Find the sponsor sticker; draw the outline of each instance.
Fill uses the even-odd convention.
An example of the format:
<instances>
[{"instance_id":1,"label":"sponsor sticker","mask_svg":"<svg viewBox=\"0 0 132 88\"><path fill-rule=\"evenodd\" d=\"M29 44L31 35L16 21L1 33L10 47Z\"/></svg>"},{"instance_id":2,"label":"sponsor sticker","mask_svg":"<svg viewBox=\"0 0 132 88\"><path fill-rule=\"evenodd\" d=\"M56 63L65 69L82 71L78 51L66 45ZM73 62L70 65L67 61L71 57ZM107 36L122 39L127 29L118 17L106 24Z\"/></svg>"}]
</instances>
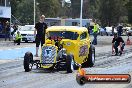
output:
<instances>
[{"instance_id":1,"label":"sponsor sticker","mask_svg":"<svg viewBox=\"0 0 132 88\"><path fill-rule=\"evenodd\" d=\"M82 85L86 83L130 83L131 79L131 76L128 74L86 74L86 73L85 69L83 69L79 68L79 70L76 76L76 80L78 84Z\"/></svg>"}]
</instances>

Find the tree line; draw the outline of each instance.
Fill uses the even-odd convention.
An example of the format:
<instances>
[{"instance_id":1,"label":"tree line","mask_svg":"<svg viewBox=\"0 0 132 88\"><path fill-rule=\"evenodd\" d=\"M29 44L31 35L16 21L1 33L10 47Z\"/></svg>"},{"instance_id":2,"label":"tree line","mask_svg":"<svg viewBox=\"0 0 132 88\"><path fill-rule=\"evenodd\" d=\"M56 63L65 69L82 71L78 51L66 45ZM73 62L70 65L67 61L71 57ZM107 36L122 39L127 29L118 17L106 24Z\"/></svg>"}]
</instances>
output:
<instances>
[{"instance_id":1,"label":"tree line","mask_svg":"<svg viewBox=\"0 0 132 88\"><path fill-rule=\"evenodd\" d=\"M132 0L83 0L83 18L90 18L95 19L103 26L109 26L116 25L119 23L127 23L132 24ZM38 20L40 15L43 14L47 17L51 17L56 18L56 17L65 18L79 18L80 16L80 10L81 0L71 0L71 3L68 3L62 0L36 0L36 5L35 3L36 9L36 20ZM33 22L34 0L11 0L11 5L12 15L16 17L22 24L33 24Z\"/></svg>"}]
</instances>

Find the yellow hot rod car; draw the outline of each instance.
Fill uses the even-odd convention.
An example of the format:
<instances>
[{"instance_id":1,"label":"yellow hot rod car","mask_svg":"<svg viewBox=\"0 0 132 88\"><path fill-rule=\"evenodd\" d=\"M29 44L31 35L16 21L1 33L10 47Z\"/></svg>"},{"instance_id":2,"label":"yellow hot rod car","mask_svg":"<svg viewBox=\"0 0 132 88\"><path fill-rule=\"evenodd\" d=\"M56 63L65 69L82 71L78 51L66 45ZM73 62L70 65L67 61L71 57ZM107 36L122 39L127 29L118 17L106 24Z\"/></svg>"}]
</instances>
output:
<instances>
[{"instance_id":1,"label":"yellow hot rod car","mask_svg":"<svg viewBox=\"0 0 132 88\"><path fill-rule=\"evenodd\" d=\"M41 53L40 60L33 60L33 54L30 52L25 53L24 60L24 68L26 72L30 71L32 68L32 67L34 64L37 65L37 68L52 69L58 69L56 70L62 69L67 71L67 73L71 73L74 70L79 66L81 65L85 67L91 67L94 65L95 61L95 47L91 45L90 40L90 39L87 28L83 27L71 26L53 26L46 29L46 38L45 43L42 47Z\"/></svg>"}]
</instances>

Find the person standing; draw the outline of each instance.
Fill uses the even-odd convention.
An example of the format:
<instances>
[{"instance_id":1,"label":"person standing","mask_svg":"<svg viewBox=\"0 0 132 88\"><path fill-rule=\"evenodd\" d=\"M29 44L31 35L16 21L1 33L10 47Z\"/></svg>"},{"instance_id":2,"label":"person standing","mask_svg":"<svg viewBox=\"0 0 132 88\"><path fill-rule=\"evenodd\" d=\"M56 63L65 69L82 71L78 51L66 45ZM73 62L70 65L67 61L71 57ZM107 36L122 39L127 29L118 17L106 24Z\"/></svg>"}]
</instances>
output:
<instances>
[{"instance_id":1,"label":"person standing","mask_svg":"<svg viewBox=\"0 0 132 88\"><path fill-rule=\"evenodd\" d=\"M45 42L45 35L47 27L47 24L43 21L45 20L45 16L43 14L40 18L39 22L35 24L35 31L34 32L36 44L36 55L34 56L38 57L38 53L40 42L41 44L41 48ZM37 32L37 33L36 34L36 32Z\"/></svg>"},{"instance_id":2,"label":"person standing","mask_svg":"<svg viewBox=\"0 0 132 88\"><path fill-rule=\"evenodd\" d=\"M11 33L12 37L17 30L18 30L18 26L16 22L13 27L12 26L13 30Z\"/></svg>"},{"instance_id":3,"label":"person standing","mask_svg":"<svg viewBox=\"0 0 132 88\"><path fill-rule=\"evenodd\" d=\"M93 30L93 34L94 38L92 44L97 45L97 37L99 29L99 25L95 22Z\"/></svg>"},{"instance_id":4,"label":"person standing","mask_svg":"<svg viewBox=\"0 0 132 88\"><path fill-rule=\"evenodd\" d=\"M10 42L10 25L8 21L7 20L5 27L5 41L6 41L8 37Z\"/></svg>"},{"instance_id":5,"label":"person standing","mask_svg":"<svg viewBox=\"0 0 132 88\"><path fill-rule=\"evenodd\" d=\"M103 36L105 31L103 27L101 27L100 30L100 35Z\"/></svg>"},{"instance_id":6,"label":"person standing","mask_svg":"<svg viewBox=\"0 0 132 88\"><path fill-rule=\"evenodd\" d=\"M0 34L2 32L3 28L1 21L0 24Z\"/></svg>"},{"instance_id":7,"label":"person standing","mask_svg":"<svg viewBox=\"0 0 132 88\"><path fill-rule=\"evenodd\" d=\"M112 37L114 34L115 24L114 26L113 24L112 29Z\"/></svg>"},{"instance_id":8,"label":"person standing","mask_svg":"<svg viewBox=\"0 0 132 88\"><path fill-rule=\"evenodd\" d=\"M120 23L118 27L117 26L118 36L122 36L121 35L123 32L123 27Z\"/></svg>"}]
</instances>

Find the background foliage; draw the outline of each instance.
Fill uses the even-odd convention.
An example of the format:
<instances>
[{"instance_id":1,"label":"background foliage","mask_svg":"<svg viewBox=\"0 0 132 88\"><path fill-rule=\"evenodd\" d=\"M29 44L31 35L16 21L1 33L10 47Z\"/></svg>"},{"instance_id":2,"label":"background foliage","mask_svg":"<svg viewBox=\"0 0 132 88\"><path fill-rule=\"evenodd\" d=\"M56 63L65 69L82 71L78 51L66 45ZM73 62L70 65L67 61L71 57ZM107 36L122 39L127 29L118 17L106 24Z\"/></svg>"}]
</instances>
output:
<instances>
[{"instance_id":1,"label":"background foliage","mask_svg":"<svg viewBox=\"0 0 132 88\"><path fill-rule=\"evenodd\" d=\"M132 0L82 0L84 1L83 6L83 18L88 18L97 19L99 23L103 26L107 26L116 25L119 23L131 23L132 25ZM67 17L72 18L79 18L80 16L80 4L81 0L71 0L71 3L65 3L67 2L62 3L62 0L36 0L36 22L41 14L43 14L47 17L51 17L56 18L56 17L67 18ZM23 24L33 24L33 8L34 4L33 1L35 0L11 0L12 14L13 15Z\"/></svg>"}]
</instances>

